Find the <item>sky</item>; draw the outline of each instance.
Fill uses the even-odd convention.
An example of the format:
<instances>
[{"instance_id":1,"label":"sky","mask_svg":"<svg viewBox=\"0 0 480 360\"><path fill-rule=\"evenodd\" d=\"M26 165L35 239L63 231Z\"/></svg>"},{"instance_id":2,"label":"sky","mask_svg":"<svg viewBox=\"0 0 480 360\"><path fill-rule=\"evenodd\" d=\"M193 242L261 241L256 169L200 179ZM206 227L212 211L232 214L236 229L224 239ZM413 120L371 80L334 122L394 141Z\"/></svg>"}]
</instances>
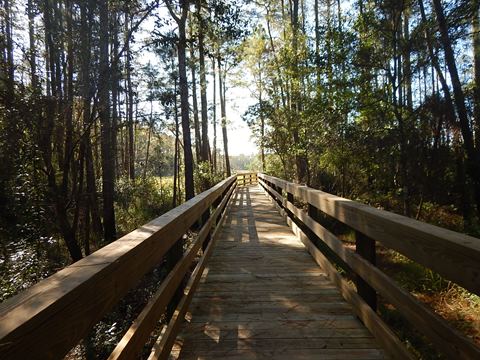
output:
<instances>
[{"instance_id":1,"label":"sky","mask_svg":"<svg viewBox=\"0 0 480 360\"><path fill-rule=\"evenodd\" d=\"M252 133L250 129L241 117L250 105L252 105L256 102L250 94L250 90L244 86L238 84L231 78L227 75L227 87L226 104L227 124L229 151L229 156L246 155L254 155L259 153L258 149L252 137ZM141 30L137 38L137 46L141 46L143 42L142 40L148 38L153 29L155 24L153 19L148 19L142 25ZM142 66L149 62L152 64L158 64L159 60L155 54L144 49L141 56L137 57L138 61ZM207 90L207 99L209 106L213 99L213 77L207 76L208 85ZM221 128L218 124L217 131L217 146L223 153L223 142ZM218 81L217 82L217 121L220 121L220 111ZM209 138L211 146L213 141L213 125L209 124ZM159 9L162 16L169 16L165 9ZM197 86L197 95L199 98L199 86ZM190 78L190 70L186 75ZM191 89L189 89L189 94L191 97ZM198 98L199 107L200 105L200 99ZM195 135L192 130L192 137ZM239 69L234 69L235 73ZM248 77L248 73L243 75ZM213 119L209 118L210 123Z\"/></svg>"},{"instance_id":2,"label":"sky","mask_svg":"<svg viewBox=\"0 0 480 360\"><path fill-rule=\"evenodd\" d=\"M256 102L250 95L250 91L244 87L237 85L232 85L232 88L227 89L226 106L227 118L229 122L228 131L229 151L229 155L233 156L242 154L247 155L253 155L258 153L258 149L252 138L252 133L250 129L240 116L247 110L248 106L252 105ZM213 133L213 128L210 132Z\"/></svg>"}]
</instances>

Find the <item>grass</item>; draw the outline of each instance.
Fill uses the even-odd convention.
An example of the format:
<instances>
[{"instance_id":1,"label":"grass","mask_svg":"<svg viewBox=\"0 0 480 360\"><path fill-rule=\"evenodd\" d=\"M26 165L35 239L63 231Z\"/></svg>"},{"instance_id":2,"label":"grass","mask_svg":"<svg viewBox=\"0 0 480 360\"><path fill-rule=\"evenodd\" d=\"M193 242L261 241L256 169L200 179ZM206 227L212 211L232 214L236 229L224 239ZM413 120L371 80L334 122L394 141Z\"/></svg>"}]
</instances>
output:
<instances>
[{"instance_id":1,"label":"grass","mask_svg":"<svg viewBox=\"0 0 480 360\"><path fill-rule=\"evenodd\" d=\"M379 247L377 258L377 264L385 273L391 277L403 288L407 290L420 301L427 305L436 313L445 319L452 326L480 345L480 297L445 279L435 272L416 263L398 253L391 250Z\"/></svg>"}]
</instances>

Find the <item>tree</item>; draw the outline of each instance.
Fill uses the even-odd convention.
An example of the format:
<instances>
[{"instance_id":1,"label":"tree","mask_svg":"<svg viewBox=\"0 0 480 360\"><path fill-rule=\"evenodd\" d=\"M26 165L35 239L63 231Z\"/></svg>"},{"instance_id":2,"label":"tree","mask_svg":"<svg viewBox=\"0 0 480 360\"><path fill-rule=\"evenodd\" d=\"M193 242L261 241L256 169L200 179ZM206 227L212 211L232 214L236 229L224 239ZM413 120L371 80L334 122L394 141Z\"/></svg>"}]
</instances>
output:
<instances>
[{"instance_id":1,"label":"tree","mask_svg":"<svg viewBox=\"0 0 480 360\"><path fill-rule=\"evenodd\" d=\"M470 176L474 186L477 211L477 216L480 216L480 150L475 145L465 100L465 95L462 87L451 40L449 36L448 27L443 8L440 0L433 0L433 4L440 33L440 39L445 55L445 60L449 73L452 85L455 103L467 158L467 171ZM478 13L478 9L474 10Z\"/></svg>"},{"instance_id":2,"label":"tree","mask_svg":"<svg viewBox=\"0 0 480 360\"><path fill-rule=\"evenodd\" d=\"M189 116L188 83L186 65L186 49L187 45L186 34L186 22L189 9L188 1L184 0L180 0L180 15L177 15L170 0L164 0L170 14L177 24L178 28L177 52L179 72L179 82L182 126L185 169L185 194L186 200L193 198L194 194L193 163L193 156L191 146L191 140Z\"/></svg>"}]
</instances>

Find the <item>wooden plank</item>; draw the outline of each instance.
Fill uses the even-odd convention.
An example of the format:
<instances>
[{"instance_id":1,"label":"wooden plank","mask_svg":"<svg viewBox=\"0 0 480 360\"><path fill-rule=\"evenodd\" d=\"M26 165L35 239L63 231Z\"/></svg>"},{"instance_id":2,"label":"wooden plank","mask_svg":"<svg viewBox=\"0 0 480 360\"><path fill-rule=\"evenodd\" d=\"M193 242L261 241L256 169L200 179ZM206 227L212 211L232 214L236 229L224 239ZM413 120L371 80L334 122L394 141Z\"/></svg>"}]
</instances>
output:
<instances>
[{"instance_id":1,"label":"wooden plank","mask_svg":"<svg viewBox=\"0 0 480 360\"><path fill-rule=\"evenodd\" d=\"M339 334L334 330L355 330L354 334L358 335L361 332L365 332L367 336L363 338L374 338L361 324L359 320L352 316L349 317L337 317L327 320L275 320L267 322L263 321L250 321L243 324L239 325L237 321L212 321L208 323L203 323L189 324L183 331L179 338L184 339L188 337L195 337L200 334L211 333L220 333L224 331L244 331L245 335L251 338L254 331L261 331L267 336L271 333L270 339L277 337L294 339L303 337L294 331L287 332L285 337L281 337L282 333L290 329L301 329L306 332L310 331L309 337L314 337L323 338L328 337L332 334L337 338ZM325 330L323 334L317 332L318 329Z\"/></svg>"},{"instance_id":2,"label":"wooden plank","mask_svg":"<svg viewBox=\"0 0 480 360\"><path fill-rule=\"evenodd\" d=\"M163 330L161 335L157 340L153 347L148 360L159 359L167 359L173 345L180 326L184 320L185 314L200 280L207 261L211 254L225 217L224 215L219 223L219 224L212 234L212 238L205 251L202 257L195 268L184 290L184 294L167 326ZM229 198L230 201L233 198Z\"/></svg>"},{"instance_id":3,"label":"wooden plank","mask_svg":"<svg viewBox=\"0 0 480 360\"><path fill-rule=\"evenodd\" d=\"M291 358L311 358L333 357L334 353L324 353L328 345L351 351L341 353L341 359L372 358L384 358L385 354L360 321L352 315L353 310L343 299L333 283L326 278L324 273L319 267L315 272L314 262L303 246L272 207L268 199L259 192L260 188L239 188L218 242L187 314L184 329L177 339L178 349L172 352L172 357L188 358L192 355L196 358L281 358L286 354ZM255 231L257 236L244 238L237 235L246 230L237 224L248 225L248 232ZM342 348L341 343L334 344L335 339L348 339L359 340L347 347ZM267 229L270 223L278 224L270 231L259 232L255 230L263 226ZM356 352L362 350L373 350L365 352Z\"/></svg>"},{"instance_id":4,"label":"wooden plank","mask_svg":"<svg viewBox=\"0 0 480 360\"><path fill-rule=\"evenodd\" d=\"M334 291L332 292L323 294L319 293L309 294L305 294L300 291L295 293L291 292L286 295L282 293L262 293L258 292L245 294L242 298L238 298L235 293L224 293L213 295L207 292L201 293L197 293L191 304L200 303L207 301L216 304L220 304L225 303L232 304L235 306L242 306L243 303L247 304L255 302L258 303L276 303L286 301L293 303L299 303L306 302L304 303L327 302L343 302L342 298L339 293ZM196 296L199 294L203 294L203 296Z\"/></svg>"},{"instance_id":5,"label":"wooden plank","mask_svg":"<svg viewBox=\"0 0 480 360\"><path fill-rule=\"evenodd\" d=\"M188 229L222 192L234 183L236 179L234 175L212 188L127 235L33 286L21 294L0 305L0 359L32 359L59 358L63 356L87 334L91 327L107 313L124 294L138 282L143 275L159 263L166 252L178 238L184 234Z\"/></svg>"},{"instance_id":6,"label":"wooden plank","mask_svg":"<svg viewBox=\"0 0 480 360\"><path fill-rule=\"evenodd\" d=\"M401 288L391 279L379 269L361 257L344 247L342 241L314 220L304 211L288 204L288 209L320 238L344 261L360 276L371 286L377 290L385 299L391 303L404 315L407 320L430 339L438 349L452 358L465 359L480 358L480 349L468 338L450 326L444 319L440 317L425 305L420 302L408 292Z\"/></svg>"},{"instance_id":7,"label":"wooden plank","mask_svg":"<svg viewBox=\"0 0 480 360\"><path fill-rule=\"evenodd\" d=\"M353 313L343 314L317 313L299 313L295 312L279 313L278 313L242 314L233 313L221 314L200 315L196 314L187 314L189 324L219 322L228 322L235 321L240 324L241 324L253 321L260 321L269 322L282 320L285 321L309 321L318 320L335 321L341 318L351 317ZM360 323L359 328L364 328L363 324ZM236 296L240 296L237 292Z\"/></svg>"},{"instance_id":8,"label":"wooden plank","mask_svg":"<svg viewBox=\"0 0 480 360\"><path fill-rule=\"evenodd\" d=\"M197 360L210 359L246 360L255 359L263 359L268 360L272 359L279 360L304 360L318 359L329 360L367 360L384 359L385 355L383 351L376 349L323 349L317 348L297 349L280 349L273 347L260 353L254 350L248 349L238 349L215 352L215 351L188 353L184 354L179 351L174 353L172 359L176 359L179 355L181 359L193 359Z\"/></svg>"},{"instance_id":9,"label":"wooden plank","mask_svg":"<svg viewBox=\"0 0 480 360\"><path fill-rule=\"evenodd\" d=\"M446 278L475 293L480 296L480 240L473 237L455 232L382 210L320 191L261 174L259 174L259 178L270 182L279 186L329 215L371 238L425 266L437 272Z\"/></svg>"},{"instance_id":10,"label":"wooden plank","mask_svg":"<svg viewBox=\"0 0 480 360\"><path fill-rule=\"evenodd\" d=\"M332 264L328 260L316 247L308 238L300 228L292 221L283 208L278 209L296 235L304 244L315 260L328 274L332 282L336 284L344 298L352 305L355 312L365 325L389 354L393 359L413 359L412 355L407 351L401 342L396 336L380 318L360 297L351 287L339 274Z\"/></svg>"},{"instance_id":11,"label":"wooden plank","mask_svg":"<svg viewBox=\"0 0 480 360\"><path fill-rule=\"evenodd\" d=\"M265 284L260 284L256 283L246 284L246 283L239 285L226 283L211 283L209 285L210 291L235 291L247 292L260 290L265 287ZM288 291L289 289L296 290L300 290L308 286L320 286L329 288L334 288L330 281L318 282L309 282L304 284L293 281L286 283L280 281L273 284L278 291Z\"/></svg>"},{"instance_id":12,"label":"wooden plank","mask_svg":"<svg viewBox=\"0 0 480 360\"><path fill-rule=\"evenodd\" d=\"M272 349L284 350L303 349L375 349L379 347L375 342L372 337L360 338L362 337L328 338L316 337L318 338L310 338L308 342L304 339L254 339L250 338L244 339L223 339L218 343L209 340L177 339L172 352L178 351L183 357L187 354L194 354L199 355L207 353L206 355L216 352L225 352L233 350L249 350L253 349L257 352L263 353Z\"/></svg>"},{"instance_id":13,"label":"wooden plank","mask_svg":"<svg viewBox=\"0 0 480 360\"><path fill-rule=\"evenodd\" d=\"M120 359L130 359L139 355L162 314L164 313L165 308L174 295L176 290L180 284L191 264L206 240L211 228L217 221L228 202L236 186L231 187L219 206L215 210L210 218L206 222L197 236L196 240L187 251L164 280L159 288L122 338L109 357L109 360Z\"/></svg>"},{"instance_id":14,"label":"wooden plank","mask_svg":"<svg viewBox=\"0 0 480 360\"><path fill-rule=\"evenodd\" d=\"M246 303L239 307L237 304L228 302L226 303L218 303L207 305L203 304L196 304L191 307L192 312L198 315L217 315L233 312L240 314L246 313L248 314L281 313L294 311L298 313L306 313L304 314L319 312L326 314L339 314L343 315L352 313L351 306L342 300L337 302L317 302L290 302L282 304L279 302L260 302Z\"/></svg>"},{"instance_id":15,"label":"wooden plank","mask_svg":"<svg viewBox=\"0 0 480 360\"><path fill-rule=\"evenodd\" d=\"M180 339L187 339L202 340L208 337L214 341L226 340L241 339L283 339L287 338L292 339L331 338L365 338L372 337L368 330L357 325L355 328L322 328L326 323L317 323L313 322L308 325L304 322L297 322L291 320L279 326L271 326L259 327L243 325L240 329L237 323L231 325L227 323L216 323L203 327L199 326L187 327L182 333Z\"/></svg>"},{"instance_id":16,"label":"wooden plank","mask_svg":"<svg viewBox=\"0 0 480 360\"><path fill-rule=\"evenodd\" d=\"M245 294L243 298L247 300L251 298L254 299L278 299L283 300L287 298L289 299L302 298L303 295L305 299L320 299L324 296L336 296L340 294L335 287L329 288L322 288L324 287L312 289L281 291L272 291L269 289L265 289ZM239 299L235 297L236 292L222 291L213 292L209 291L201 291L200 286L195 295L195 299L209 298L211 297Z\"/></svg>"},{"instance_id":17,"label":"wooden plank","mask_svg":"<svg viewBox=\"0 0 480 360\"><path fill-rule=\"evenodd\" d=\"M374 265L376 264L376 251L375 240L369 238L356 230L355 235L356 253L367 261ZM377 295L375 289L370 286L362 277L357 275L355 280L357 291L361 298L375 311L377 310Z\"/></svg>"}]
</instances>

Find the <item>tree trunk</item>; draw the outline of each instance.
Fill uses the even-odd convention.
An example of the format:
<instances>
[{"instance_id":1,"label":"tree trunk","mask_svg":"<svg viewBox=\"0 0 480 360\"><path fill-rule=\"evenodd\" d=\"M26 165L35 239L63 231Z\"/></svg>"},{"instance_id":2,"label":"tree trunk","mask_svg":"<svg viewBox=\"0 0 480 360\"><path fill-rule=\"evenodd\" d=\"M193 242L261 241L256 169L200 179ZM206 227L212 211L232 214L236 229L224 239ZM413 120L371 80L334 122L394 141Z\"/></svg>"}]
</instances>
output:
<instances>
[{"instance_id":1,"label":"tree trunk","mask_svg":"<svg viewBox=\"0 0 480 360\"><path fill-rule=\"evenodd\" d=\"M190 61L192 84L192 89L193 111L194 126L195 138L195 143L196 157L197 163L201 161L201 156L202 142L200 133L200 129L198 113L197 86L196 88L196 74L195 53L194 48L195 47L191 46L190 51L191 57Z\"/></svg>"},{"instance_id":2,"label":"tree trunk","mask_svg":"<svg viewBox=\"0 0 480 360\"><path fill-rule=\"evenodd\" d=\"M196 0L197 14L197 19L199 28L198 31L199 64L200 66L200 87L201 109L201 119L202 137L201 156L201 160L205 162L210 160L209 151L208 126L208 114L207 91L207 87L205 67L204 33L204 26L202 17L201 12L201 0Z\"/></svg>"},{"instance_id":3,"label":"tree trunk","mask_svg":"<svg viewBox=\"0 0 480 360\"><path fill-rule=\"evenodd\" d=\"M127 117L128 135L128 166L129 178L133 181L135 178L135 165L134 142L134 132L133 109L133 97L134 97L132 85L131 74L131 59L130 42L129 35L130 21L130 17L126 9L125 16L125 46L126 62L125 64L126 70L128 109Z\"/></svg>"},{"instance_id":4,"label":"tree trunk","mask_svg":"<svg viewBox=\"0 0 480 360\"><path fill-rule=\"evenodd\" d=\"M480 148L480 8L480 0L472 0L472 9L473 13L472 16L473 44L474 66L474 78L475 82L474 93L474 118L475 140L475 146L478 152Z\"/></svg>"},{"instance_id":5,"label":"tree trunk","mask_svg":"<svg viewBox=\"0 0 480 360\"><path fill-rule=\"evenodd\" d=\"M35 33L34 22L35 14L35 10L33 6L33 0L28 0L27 5L28 22L29 34L29 57L30 67L31 85L33 90L36 91L38 87L38 79L36 67L36 56Z\"/></svg>"},{"instance_id":6,"label":"tree trunk","mask_svg":"<svg viewBox=\"0 0 480 360\"><path fill-rule=\"evenodd\" d=\"M403 75L405 87L405 91L406 101L404 101L407 107L411 111L413 108L413 104L412 81L411 60L410 29L410 6L406 5L406 6L403 12L404 17L403 22L403 38L405 46L404 53L403 71Z\"/></svg>"},{"instance_id":7,"label":"tree trunk","mask_svg":"<svg viewBox=\"0 0 480 360\"><path fill-rule=\"evenodd\" d=\"M455 102L467 156L467 163L466 170L472 180L475 191L475 200L477 208L477 217L480 213L480 159L478 151L475 147L473 138L473 134L470 126L467 109L465 103L465 95L463 91L456 64L455 56L450 38L448 32L448 25L441 2L441 0L433 0L434 8L440 33L440 41L443 47L445 55L445 59L449 72L453 90Z\"/></svg>"},{"instance_id":8,"label":"tree trunk","mask_svg":"<svg viewBox=\"0 0 480 360\"><path fill-rule=\"evenodd\" d=\"M178 175L179 151L179 119L178 115L177 92L177 82L175 79L174 90L174 105L175 127L175 134L174 157L174 162L173 169L174 173L173 186L173 191L172 206L174 209L177 205L177 191Z\"/></svg>"},{"instance_id":9,"label":"tree trunk","mask_svg":"<svg viewBox=\"0 0 480 360\"><path fill-rule=\"evenodd\" d=\"M217 118L216 95L216 86L217 88L216 79L216 65L215 58L212 58L212 62L213 82L213 141L212 160L212 164L214 172L218 171L217 170L217 150L216 152L217 144Z\"/></svg>"},{"instance_id":10,"label":"tree trunk","mask_svg":"<svg viewBox=\"0 0 480 360\"><path fill-rule=\"evenodd\" d=\"M185 198L188 200L194 197L193 159L191 144L191 139L189 115L189 106L188 85L186 63L186 21L188 10L188 4L185 0L182 4L182 15L178 22L179 39L178 40L178 55L179 77L179 82L181 106L182 129L183 133L185 172Z\"/></svg>"},{"instance_id":11,"label":"tree trunk","mask_svg":"<svg viewBox=\"0 0 480 360\"><path fill-rule=\"evenodd\" d=\"M83 126L82 142L85 149L86 195L87 196L86 207L91 214L92 223L95 240L100 239L102 235L102 224L98 207L97 191L95 182L95 170L93 162L92 143L90 136L93 122L90 105L92 94L90 74L91 60L91 39L93 16L92 4L88 0L84 0L80 2L81 29L80 34L81 60L79 77L80 85L80 94L82 98ZM90 236L85 235L85 242L89 240ZM84 226L90 226L89 219ZM88 211L85 216L89 218ZM88 243L88 250L90 248Z\"/></svg>"},{"instance_id":12,"label":"tree trunk","mask_svg":"<svg viewBox=\"0 0 480 360\"><path fill-rule=\"evenodd\" d=\"M109 31L108 0L98 0L100 12L100 40L99 44L100 48L99 60L100 64L99 83L99 88L98 92L99 100L99 115L101 126L101 150L103 201L104 237L105 242L109 243L116 239L116 228L115 223L114 200L115 182L113 168L114 164L114 160L111 147L112 141L110 110L110 101L109 88L110 80L109 73L110 69L109 64Z\"/></svg>"},{"instance_id":13,"label":"tree trunk","mask_svg":"<svg viewBox=\"0 0 480 360\"><path fill-rule=\"evenodd\" d=\"M150 93L150 119L148 127L147 144L146 149L146 153L144 171L144 172L143 176L146 180L149 157L150 150L151 140L152 129L154 125L153 116L153 95L154 94ZM176 93L175 91L175 95L176 97Z\"/></svg>"},{"instance_id":14,"label":"tree trunk","mask_svg":"<svg viewBox=\"0 0 480 360\"><path fill-rule=\"evenodd\" d=\"M295 57L293 66L294 68L294 75L292 81L292 109L294 112L296 119L293 120L292 128L293 142L296 149L295 153L296 175L296 181L299 183L307 183L307 162L304 154L303 153L303 149L300 149L300 140L299 129L300 127L298 123L302 109L300 86L302 76L299 71L298 50L299 24L299 0L292 0L293 9L291 22L293 34L292 39L292 47Z\"/></svg>"},{"instance_id":15,"label":"tree trunk","mask_svg":"<svg viewBox=\"0 0 480 360\"><path fill-rule=\"evenodd\" d=\"M320 59L321 61L320 54L320 33L319 10L319 0L315 0L314 3L314 8L315 26L314 30L315 34L315 58L316 78L317 94L319 94L319 89L321 82L321 72Z\"/></svg>"},{"instance_id":16,"label":"tree trunk","mask_svg":"<svg viewBox=\"0 0 480 360\"><path fill-rule=\"evenodd\" d=\"M227 177L231 176L231 171L228 150L228 137L226 123L226 91L225 80L223 75L221 59L219 55L217 58L219 78L219 87L221 114L221 123L223 139L224 150L225 160L226 173Z\"/></svg>"},{"instance_id":17,"label":"tree trunk","mask_svg":"<svg viewBox=\"0 0 480 360\"><path fill-rule=\"evenodd\" d=\"M119 67L117 59L119 55L119 16L117 10L112 12L113 23L112 26L112 40L111 69L111 80L112 102L112 154L114 158L113 160L114 178L117 178L119 171L117 151L118 147L117 140L119 117L119 90L120 80Z\"/></svg>"},{"instance_id":18,"label":"tree trunk","mask_svg":"<svg viewBox=\"0 0 480 360\"><path fill-rule=\"evenodd\" d=\"M7 91L7 95L12 101L14 96L14 58L13 37L12 33L13 29L12 15L12 11L11 7L10 0L4 0L4 9L3 9L5 21L5 31L6 53L6 69Z\"/></svg>"},{"instance_id":19,"label":"tree trunk","mask_svg":"<svg viewBox=\"0 0 480 360\"><path fill-rule=\"evenodd\" d=\"M264 108L263 101L263 85L262 78L261 59L258 62L259 79L258 90L259 94L260 120L260 149L261 155L262 171L264 172L266 171L265 156L265 148L264 144L265 130Z\"/></svg>"}]
</instances>

